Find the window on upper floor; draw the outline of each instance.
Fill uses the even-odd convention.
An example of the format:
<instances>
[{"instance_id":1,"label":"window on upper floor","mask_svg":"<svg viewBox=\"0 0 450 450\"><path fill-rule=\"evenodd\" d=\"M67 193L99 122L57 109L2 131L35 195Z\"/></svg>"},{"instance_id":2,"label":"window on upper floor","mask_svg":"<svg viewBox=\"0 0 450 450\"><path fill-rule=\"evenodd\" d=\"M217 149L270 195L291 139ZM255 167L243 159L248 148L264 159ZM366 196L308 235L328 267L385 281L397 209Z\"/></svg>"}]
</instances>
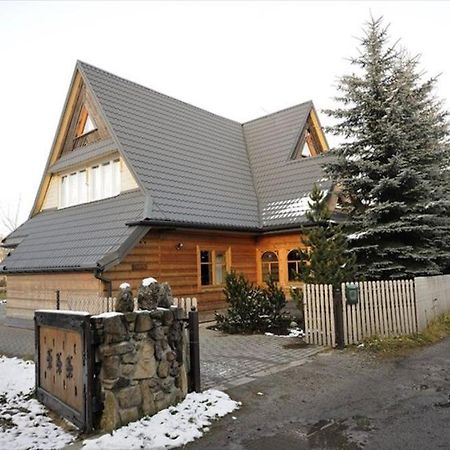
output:
<instances>
[{"instance_id":1,"label":"window on upper floor","mask_svg":"<svg viewBox=\"0 0 450 450\"><path fill-rule=\"evenodd\" d=\"M80 113L79 119L77 125L75 136L77 138L97 129L97 128L93 119L90 115L87 109L83 105L83 107Z\"/></svg>"},{"instance_id":2,"label":"window on upper floor","mask_svg":"<svg viewBox=\"0 0 450 450\"><path fill-rule=\"evenodd\" d=\"M117 159L74 172L61 176L60 198L59 207L62 208L115 196L120 193L121 181L120 160Z\"/></svg>"}]
</instances>

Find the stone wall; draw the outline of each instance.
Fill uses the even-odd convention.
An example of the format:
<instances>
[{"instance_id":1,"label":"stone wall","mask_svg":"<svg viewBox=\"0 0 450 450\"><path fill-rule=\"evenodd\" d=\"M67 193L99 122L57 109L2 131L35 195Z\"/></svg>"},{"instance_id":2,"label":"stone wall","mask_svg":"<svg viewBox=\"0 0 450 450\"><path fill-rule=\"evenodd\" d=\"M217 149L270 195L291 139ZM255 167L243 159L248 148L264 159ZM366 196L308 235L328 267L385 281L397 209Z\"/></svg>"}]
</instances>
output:
<instances>
[{"instance_id":1,"label":"stone wall","mask_svg":"<svg viewBox=\"0 0 450 450\"><path fill-rule=\"evenodd\" d=\"M174 306L169 309L159 308L154 310L123 313L107 313L91 318L94 332L95 350L95 396L101 399L102 407L95 420L97 428L110 431L146 415L152 415L159 411L184 399L188 392L187 365L187 345L184 329L184 323L181 319L181 311Z\"/></svg>"}]
</instances>

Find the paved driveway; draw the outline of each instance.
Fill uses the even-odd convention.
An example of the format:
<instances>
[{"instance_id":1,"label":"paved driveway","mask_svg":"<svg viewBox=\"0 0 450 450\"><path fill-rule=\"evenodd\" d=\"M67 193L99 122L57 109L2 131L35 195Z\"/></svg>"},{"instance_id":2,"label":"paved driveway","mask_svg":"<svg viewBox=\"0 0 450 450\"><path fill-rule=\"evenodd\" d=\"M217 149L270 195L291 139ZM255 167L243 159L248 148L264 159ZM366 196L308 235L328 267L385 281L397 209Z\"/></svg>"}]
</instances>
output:
<instances>
[{"instance_id":1,"label":"paved driveway","mask_svg":"<svg viewBox=\"0 0 450 450\"><path fill-rule=\"evenodd\" d=\"M200 327L201 365L202 389L212 388L225 389L247 383L259 377L302 364L322 348L313 346L299 347L299 339L282 337L259 335L225 335L220 332L207 329L207 325L203 324ZM4 326L4 304L0 304L0 354L29 358L33 358L34 350L34 334L32 330Z\"/></svg>"}]
</instances>

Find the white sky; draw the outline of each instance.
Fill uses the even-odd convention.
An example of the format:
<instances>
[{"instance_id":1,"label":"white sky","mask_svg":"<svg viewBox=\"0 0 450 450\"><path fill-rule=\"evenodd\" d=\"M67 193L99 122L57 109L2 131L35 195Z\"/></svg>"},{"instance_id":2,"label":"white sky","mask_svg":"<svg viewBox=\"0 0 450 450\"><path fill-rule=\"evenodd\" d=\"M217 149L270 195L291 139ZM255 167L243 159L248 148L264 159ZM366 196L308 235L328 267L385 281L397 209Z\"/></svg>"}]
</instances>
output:
<instances>
[{"instance_id":1,"label":"white sky","mask_svg":"<svg viewBox=\"0 0 450 450\"><path fill-rule=\"evenodd\" d=\"M445 100L450 90L450 61L447 48L450 42L450 2L316 2L179 2L147 2L0 2L0 111L1 151L0 208L13 216L20 198L20 222L27 218L37 190L54 135L76 60L82 60L159 91L234 120L245 121L312 98L318 110L332 106L335 78L349 71L348 57L354 55L363 24L369 17L383 15L387 23L391 23L391 34L411 51L422 55L422 67L431 75L442 73L437 94ZM5 227L0 224L0 235L8 233ZM327 124L327 118L321 113L322 124Z\"/></svg>"}]
</instances>

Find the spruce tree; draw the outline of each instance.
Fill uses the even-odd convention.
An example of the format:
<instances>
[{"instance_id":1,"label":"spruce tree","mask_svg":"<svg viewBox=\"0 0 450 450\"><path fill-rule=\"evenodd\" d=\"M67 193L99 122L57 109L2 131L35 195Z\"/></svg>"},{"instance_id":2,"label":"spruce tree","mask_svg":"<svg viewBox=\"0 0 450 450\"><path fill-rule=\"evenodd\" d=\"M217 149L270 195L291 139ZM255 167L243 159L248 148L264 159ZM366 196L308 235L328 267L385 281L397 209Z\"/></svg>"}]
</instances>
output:
<instances>
[{"instance_id":1,"label":"spruce tree","mask_svg":"<svg viewBox=\"0 0 450 450\"><path fill-rule=\"evenodd\" d=\"M446 113L442 108L442 103L434 96L436 77L423 81L418 69L419 58L412 58L396 44L391 45L387 30L380 19L371 20L367 25L358 56L350 60L357 72L339 78L337 101L341 107L326 112L339 122L328 130L345 139L333 152L335 157L326 169L341 189L342 207L347 214L354 232L349 236L351 250L357 259L358 276L372 279L401 278L442 273L449 260L449 240L450 234L448 200L449 133Z\"/></svg>"},{"instance_id":2,"label":"spruce tree","mask_svg":"<svg viewBox=\"0 0 450 450\"><path fill-rule=\"evenodd\" d=\"M340 225L335 224L330 220L331 214L327 205L327 200L324 194L315 184L310 195L309 210L306 214L308 221L313 226L303 229L303 239L306 249L299 249L300 259L299 270L295 277L306 283L331 284L335 287L339 287L342 282L352 280L354 273L354 256L349 254L347 247L347 239Z\"/></svg>"}]
</instances>

